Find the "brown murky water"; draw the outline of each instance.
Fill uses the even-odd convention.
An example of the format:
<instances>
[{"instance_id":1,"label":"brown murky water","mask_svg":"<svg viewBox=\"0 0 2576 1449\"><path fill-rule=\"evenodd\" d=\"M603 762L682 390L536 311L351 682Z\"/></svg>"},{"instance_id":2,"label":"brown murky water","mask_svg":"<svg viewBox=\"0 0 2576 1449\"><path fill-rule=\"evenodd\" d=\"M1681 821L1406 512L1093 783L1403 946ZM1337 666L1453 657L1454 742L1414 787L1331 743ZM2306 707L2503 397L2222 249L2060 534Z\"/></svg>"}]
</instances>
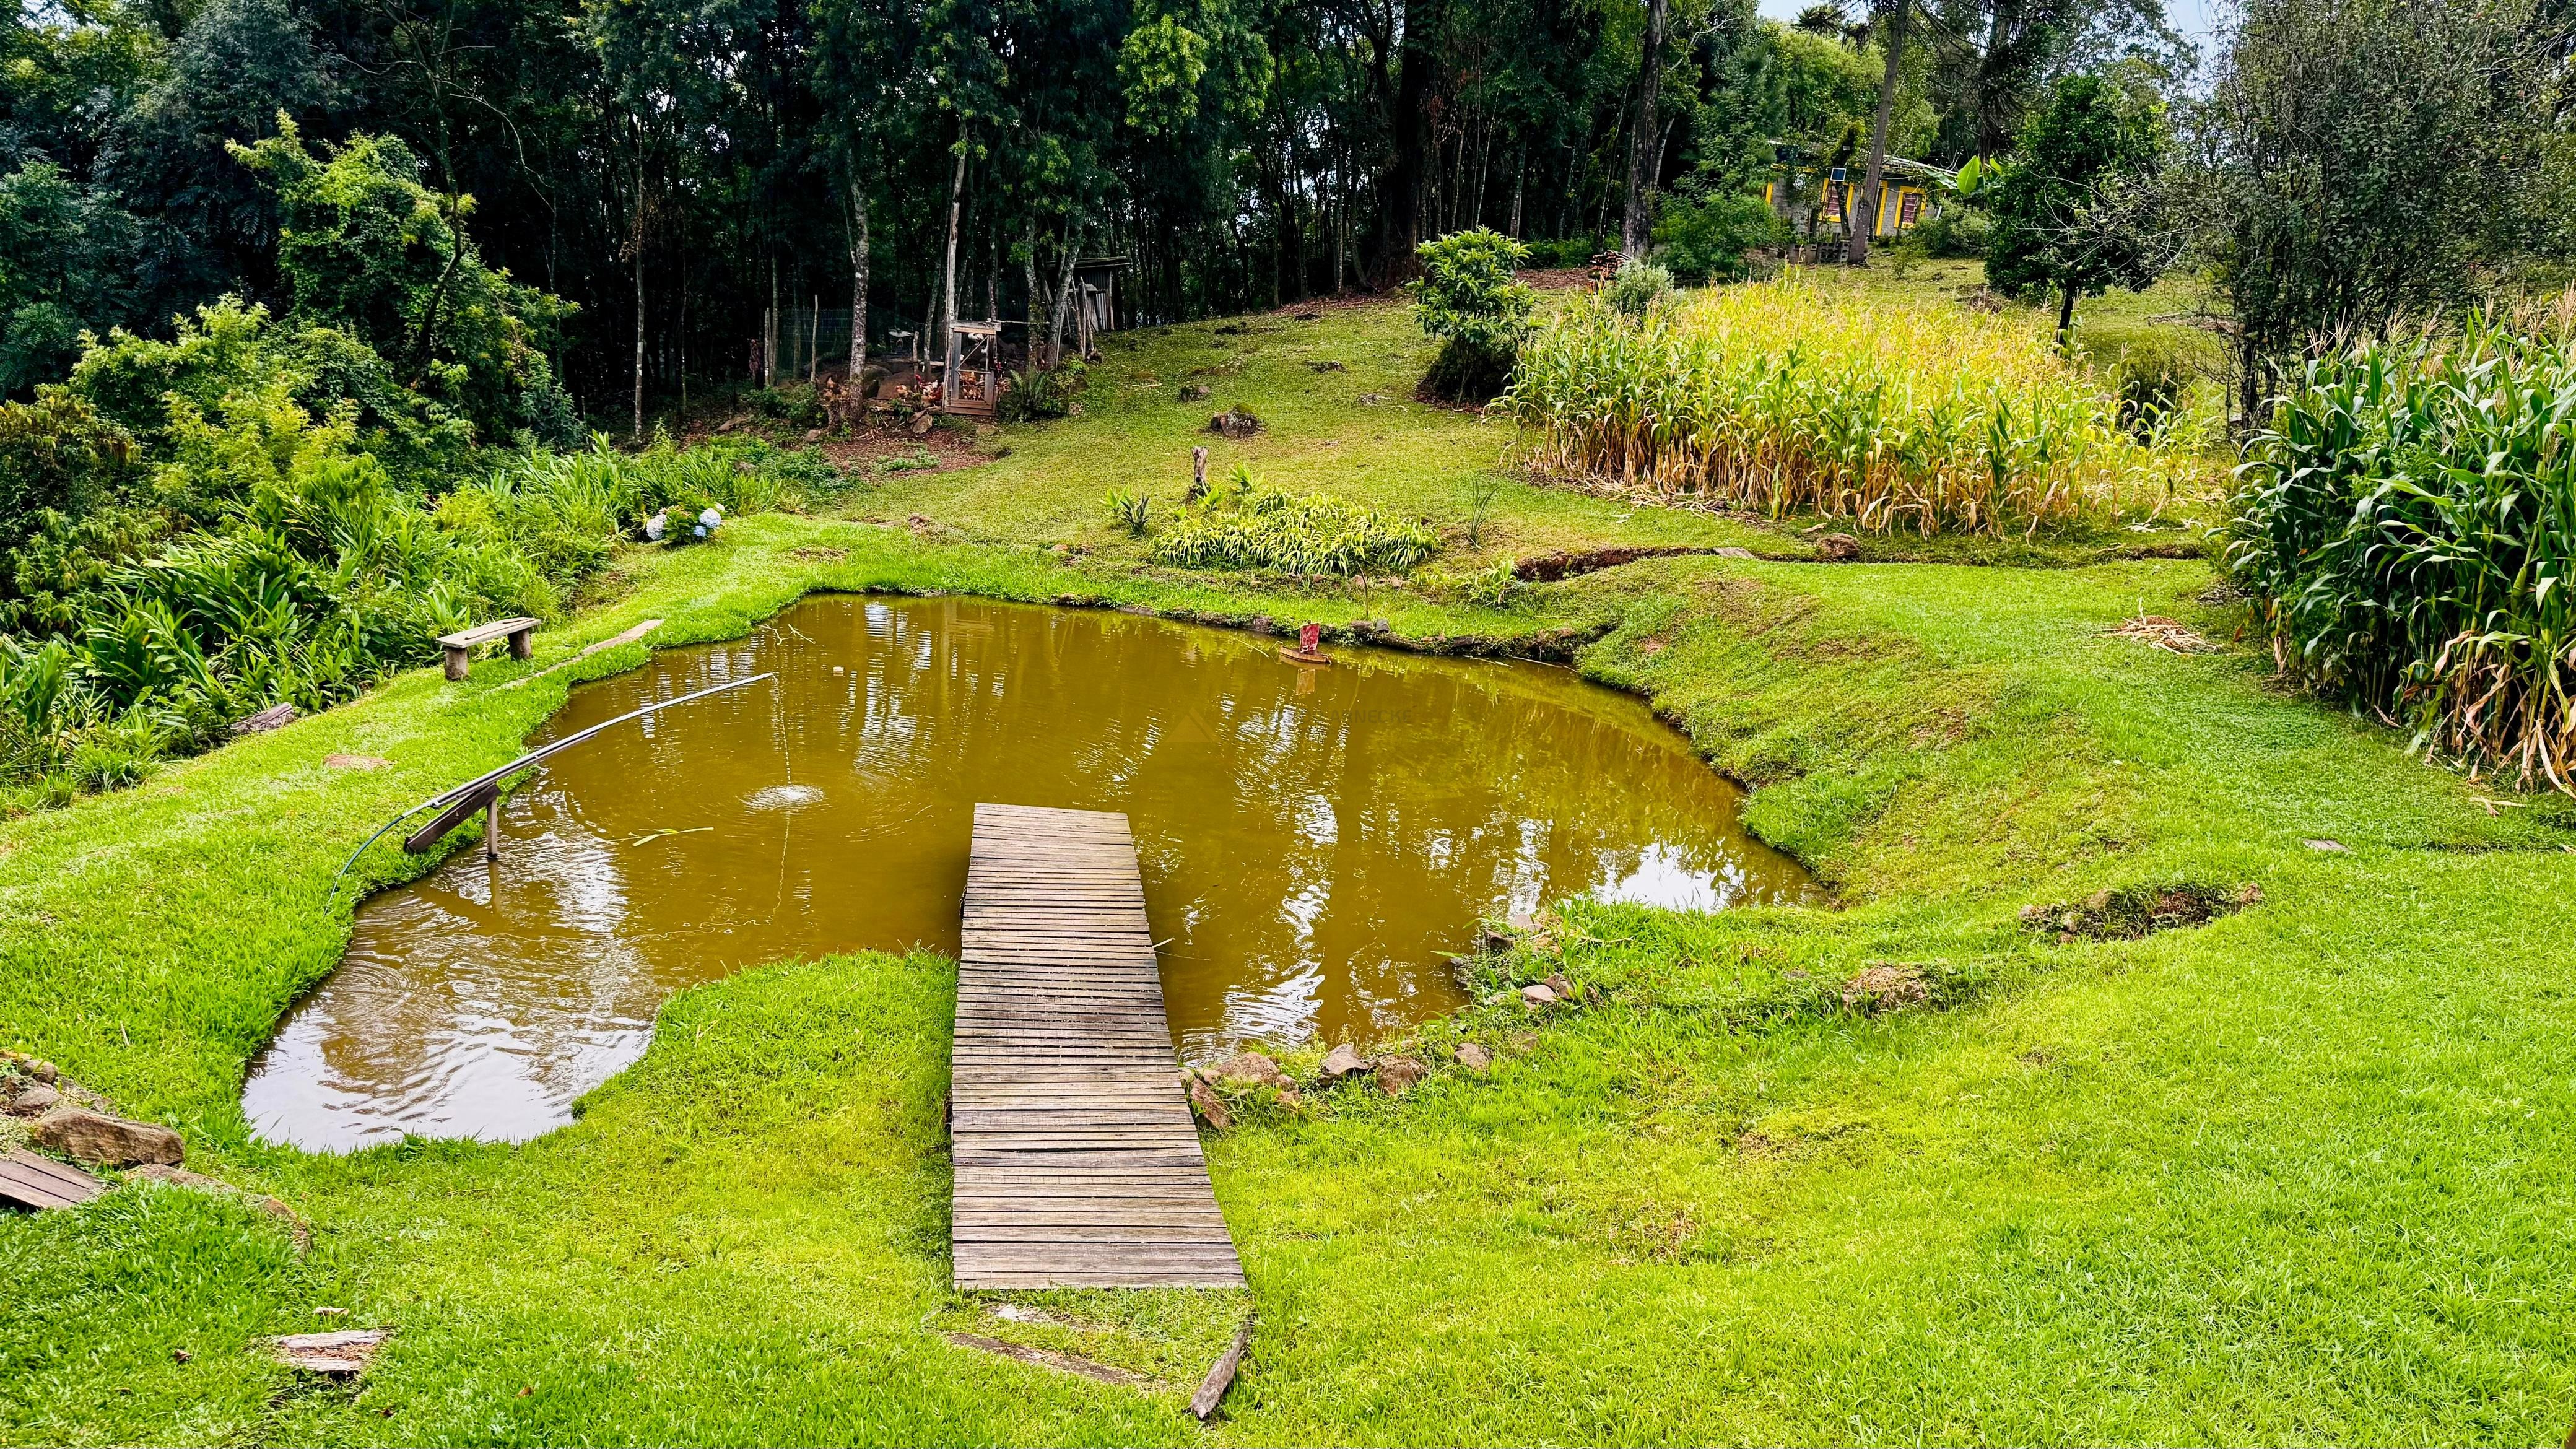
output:
<instances>
[{"instance_id":1,"label":"brown murky water","mask_svg":"<svg viewBox=\"0 0 2576 1449\"><path fill-rule=\"evenodd\" d=\"M564 752L505 804L500 865L473 850L362 907L344 964L293 1015L253 1069L244 1108L262 1136L315 1149L347 1149L410 1134L520 1140L568 1121L570 1103L644 1051L658 1005L672 990L768 961L858 948L955 950L972 806L976 800L1127 811L1134 827L1177 1046L1199 1058L1241 1041L1360 1040L1461 1004L1444 956L1467 946L1479 918L1581 893L1695 910L1813 898L1797 864L1741 833L1738 794L1636 701L1557 668L1342 649L1329 669L1284 663L1270 640L1138 617L985 603L824 597L806 601L742 642L659 654L644 670L580 689L548 729L565 733L648 702L767 670L779 678L658 713Z\"/></svg>"}]
</instances>

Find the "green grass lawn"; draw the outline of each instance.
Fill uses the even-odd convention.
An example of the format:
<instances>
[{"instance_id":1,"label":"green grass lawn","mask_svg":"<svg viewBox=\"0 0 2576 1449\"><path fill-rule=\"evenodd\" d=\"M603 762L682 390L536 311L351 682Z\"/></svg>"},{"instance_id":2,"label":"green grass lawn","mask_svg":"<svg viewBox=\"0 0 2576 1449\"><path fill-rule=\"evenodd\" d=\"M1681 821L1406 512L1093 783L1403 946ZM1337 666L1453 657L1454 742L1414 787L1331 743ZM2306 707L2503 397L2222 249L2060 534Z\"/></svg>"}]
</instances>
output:
<instances>
[{"instance_id":1,"label":"green grass lawn","mask_svg":"<svg viewBox=\"0 0 2576 1449\"><path fill-rule=\"evenodd\" d=\"M2202 559L2121 559L2043 539L2042 568L1808 563L1797 525L1640 508L1512 483L1486 536L1491 557L1618 543L1740 544L1774 559L1654 559L1535 589L1514 613L1448 608L1408 591L1157 570L1098 507L1112 483L1178 496L1195 442L1280 480L1462 523L1466 479L1497 464L1504 426L1407 400L1427 351L1395 307L1120 338L1075 421L1002 431L997 461L870 484L830 518L751 517L711 547L629 558L614 600L452 687L431 670L68 810L0 823L0 1044L33 1051L189 1139L191 1166L290 1201L312 1225L312 1249L229 1198L135 1185L78 1210L0 1220L0 1438L10 1442L332 1442L2557 1441L2576 1407L2571 1245L2576 814L2560 799L2507 799L2410 759L2390 733L2281 692L2255 645L2179 657L2106 632L2143 609L2230 641L2239 622ZM416 1142L333 1159L256 1144L236 1105L245 1062L342 946L353 892L326 895L332 870L385 817L515 752L576 677L631 666L641 645L505 687L644 616L670 619L656 644L732 636L814 587L1059 596L1215 618L1388 619L1411 640L1579 638L1586 672L1644 693L1754 792L1748 820L1833 884L1837 906L1698 915L1575 906L1555 955L1507 960L1511 980L1563 969L1601 999L1553 1019L1482 1006L1421 1030L1427 1056L1471 1038L1498 1052L1488 1077L1446 1068L1400 1101L1345 1089L1293 1117L1256 1101L1208 1151L1250 1294L1022 1294L1057 1322L1009 1325L947 1288L944 1095L951 965L935 956L855 955L758 969L674 998L644 1061L587 1099L578 1123L524 1146ZM2021 908L2175 884L2262 893L2241 913L2136 940L2066 942L2021 923ZM296 1380L257 1351L265 1334L379 1324L397 1333L358 1389ZM1223 1425L1203 1431L1181 1406L1247 1305L1259 1326ZM954 1345L959 1330L1085 1353L1162 1385L1117 1388ZM1932 1000L1876 1016L1842 1004L1844 982L1889 963L1922 977ZM1242 445L1193 431L1231 402L1270 424ZM1189 368L1228 366L1207 403L1172 399ZM389 758L376 772L327 770L335 750Z\"/></svg>"}]
</instances>

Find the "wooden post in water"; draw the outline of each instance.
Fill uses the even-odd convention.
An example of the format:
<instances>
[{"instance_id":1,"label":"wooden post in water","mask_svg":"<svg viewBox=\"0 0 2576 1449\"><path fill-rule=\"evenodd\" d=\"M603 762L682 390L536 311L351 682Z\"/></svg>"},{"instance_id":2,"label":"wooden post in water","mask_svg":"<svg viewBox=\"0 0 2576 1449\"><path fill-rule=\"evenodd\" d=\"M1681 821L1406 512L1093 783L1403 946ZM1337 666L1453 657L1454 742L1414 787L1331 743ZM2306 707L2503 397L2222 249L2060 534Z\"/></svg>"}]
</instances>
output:
<instances>
[{"instance_id":1,"label":"wooden post in water","mask_svg":"<svg viewBox=\"0 0 2576 1449\"><path fill-rule=\"evenodd\" d=\"M498 834L500 822L500 797L497 791L488 797L486 804L486 828L484 842L484 858L490 862L497 862L500 858L498 850Z\"/></svg>"}]
</instances>

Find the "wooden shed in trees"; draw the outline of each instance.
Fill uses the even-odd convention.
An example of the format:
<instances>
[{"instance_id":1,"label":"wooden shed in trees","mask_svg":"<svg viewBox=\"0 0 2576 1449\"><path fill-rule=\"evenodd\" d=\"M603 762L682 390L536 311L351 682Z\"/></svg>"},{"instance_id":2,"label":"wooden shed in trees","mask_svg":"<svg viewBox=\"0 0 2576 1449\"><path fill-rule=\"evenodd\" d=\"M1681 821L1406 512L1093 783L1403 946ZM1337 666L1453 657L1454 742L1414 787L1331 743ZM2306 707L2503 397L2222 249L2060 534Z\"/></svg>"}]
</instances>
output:
<instances>
[{"instance_id":1,"label":"wooden shed in trees","mask_svg":"<svg viewBox=\"0 0 2576 1449\"><path fill-rule=\"evenodd\" d=\"M954 335L951 350L956 362L954 383L944 390L943 407L946 412L989 419L997 415L998 399L1004 380L999 348L1000 324L992 321L979 322L960 320L951 324Z\"/></svg>"},{"instance_id":2,"label":"wooden shed in trees","mask_svg":"<svg viewBox=\"0 0 2576 1449\"><path fill-rule=\"evenodd\" d=\"M1123 256L1081 258L1075 262L1073 282L1073 342L1077 356L1088 358L1095 354L1097 335L1116 330L1118 313L1115 286L1116 275L1128 267L1131 259Z\"/></svg>"}]
</instances>

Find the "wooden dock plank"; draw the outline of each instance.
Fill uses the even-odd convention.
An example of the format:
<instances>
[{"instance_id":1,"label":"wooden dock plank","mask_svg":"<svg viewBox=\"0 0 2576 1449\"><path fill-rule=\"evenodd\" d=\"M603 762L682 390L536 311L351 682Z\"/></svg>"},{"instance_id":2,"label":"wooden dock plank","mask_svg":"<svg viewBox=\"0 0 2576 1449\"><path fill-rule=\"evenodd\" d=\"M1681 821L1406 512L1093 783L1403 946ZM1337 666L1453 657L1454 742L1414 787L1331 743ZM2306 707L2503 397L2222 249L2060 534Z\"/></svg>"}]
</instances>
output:
<instances>
[{"instance_id":1,"label":"wooden dock plank","mask_svg":"<svg viewBox=\"0 0 2576 1449\"><path fill-rule=\"evenodd\" d=\"M1242 1286L1241 1266L1211 1188L1193 1119L1180 1087L1132 835L1124 815L987 804L977 805L962 909L959 981L952 1051L953 1244L955 1282L960 1288Z\"/></svg>"}]
</instances>

